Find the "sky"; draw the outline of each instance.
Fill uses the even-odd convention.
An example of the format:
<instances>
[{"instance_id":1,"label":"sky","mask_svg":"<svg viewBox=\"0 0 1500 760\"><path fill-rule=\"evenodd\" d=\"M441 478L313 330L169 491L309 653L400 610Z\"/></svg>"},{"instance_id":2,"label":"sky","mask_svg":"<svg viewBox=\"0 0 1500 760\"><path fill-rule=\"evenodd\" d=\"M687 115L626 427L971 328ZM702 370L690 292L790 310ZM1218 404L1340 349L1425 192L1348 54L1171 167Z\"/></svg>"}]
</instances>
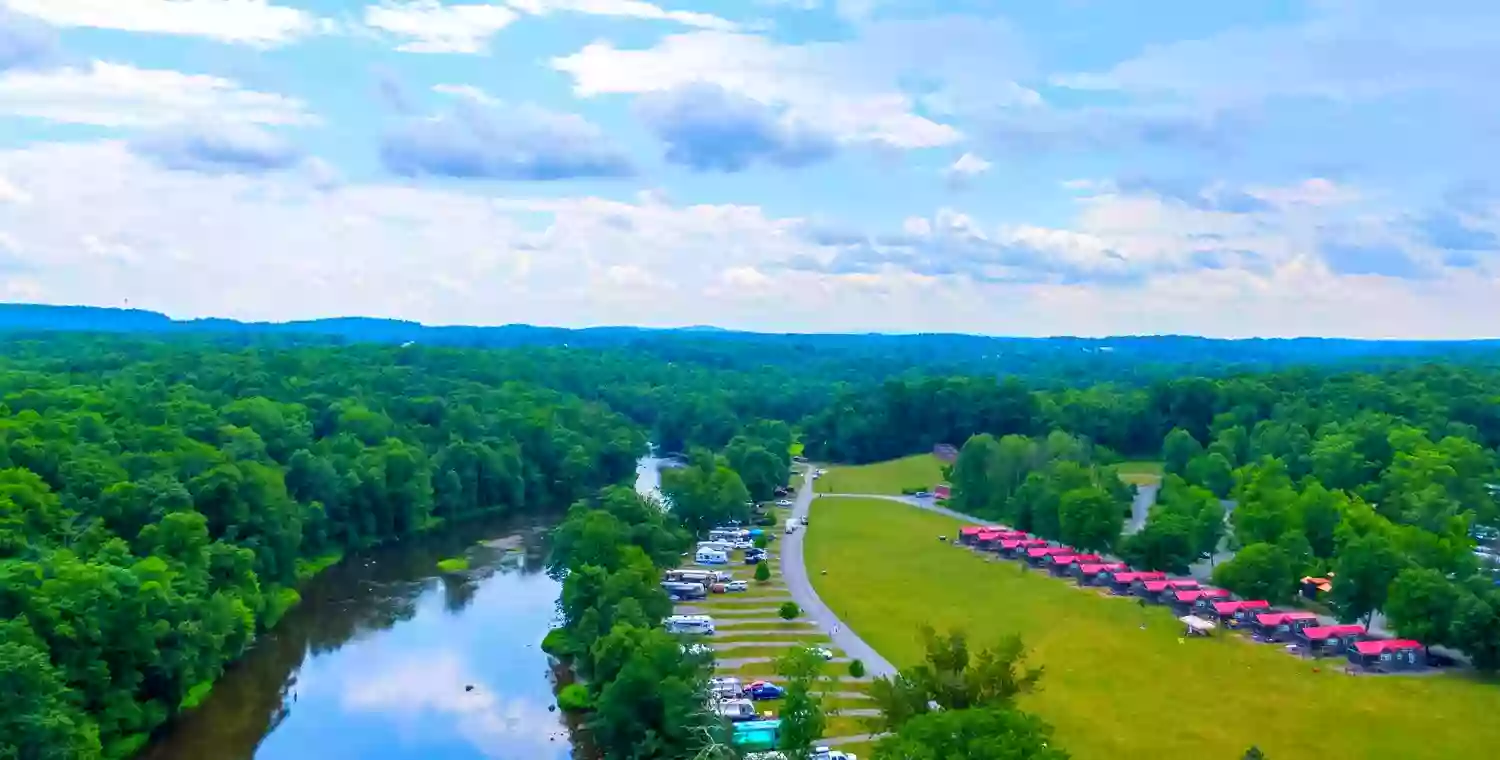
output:
<instances>
[{"instance_id":1,"label":"sky","mask_svg":"<svg viewBox=\"0 0 1500 760\"><path fill-rule=\"evenodd\" d=\"M0 0L0 301L140 307L175 316L276 321L357 314L443 324L711 326L773 332L959 332L1010 335L1162 334L1456 338L1500 336L1500 101L1500 5L1486 0L1051 0Z\"/></svg>"}]
</instances>

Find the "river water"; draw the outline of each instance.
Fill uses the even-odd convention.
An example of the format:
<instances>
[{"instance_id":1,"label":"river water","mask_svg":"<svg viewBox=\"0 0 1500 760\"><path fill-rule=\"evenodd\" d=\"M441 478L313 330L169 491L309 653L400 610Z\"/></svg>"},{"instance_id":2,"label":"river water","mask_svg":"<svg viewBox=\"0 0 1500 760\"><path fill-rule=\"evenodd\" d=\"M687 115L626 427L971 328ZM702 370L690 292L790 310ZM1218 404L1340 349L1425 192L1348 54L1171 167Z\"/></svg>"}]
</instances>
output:
<instances>
[{"instance_id":1,"label":"river water","mask_svg":"<svg viewBox=\"0 0 1500 760\"><path fill-rule=\"evenodd\" d=\"M312 580L302 589L303 601L221 678L204 704L179 718L140 756L144 760L560 760L571 757L569 734L561 713L548 711L554 703L548 659L538 647L553 618L560 585L544 573L546 523L471 524L442 536L412 541L349 558ZM440 558L467 555L472 568L464 574L444 575L435 568Z\"/></svg>"}]
</instances>

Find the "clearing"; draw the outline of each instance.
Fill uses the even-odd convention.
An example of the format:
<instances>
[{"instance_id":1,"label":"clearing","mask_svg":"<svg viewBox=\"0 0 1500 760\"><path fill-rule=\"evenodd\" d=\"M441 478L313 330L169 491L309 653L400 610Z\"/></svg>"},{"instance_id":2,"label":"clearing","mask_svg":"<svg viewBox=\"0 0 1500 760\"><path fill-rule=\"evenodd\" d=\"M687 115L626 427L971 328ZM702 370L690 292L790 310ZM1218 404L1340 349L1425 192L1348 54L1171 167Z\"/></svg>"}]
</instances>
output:
<instances>
[{"instance_id":1,"label":"clearing","mask_svg":"<svg viewBox=\"0 0 1500 760\"><path fill-rule=\"evenodd\" d=\"M1155 485L1161 482L1163 475L1163 464L1158 461L1126 461L1118 464L1117 469L1120 479L1125 482L1134 485Z\"/></svg>"},{"instance_id":2,"label":"clearing","mask_svg":"<svg viewBox=\"0 0 1500 760\"><path fill-rule=\"evenodd\" d=\"M809 568L827 568L827 575L811 575L818 594L858 635L901 668L923 657L917 630L921 624L967 630L976 649L1007 633L1020 633L1032 652L1032 664L1046 666L1041 692L1026 698L1023 705L1056 725L1058 741L1079 760L1178 757L1238 757L1256 744L1271 758L1458 758L1488 756L1500 742L1500 686L1457 675L1351 677L1338 671L1343 660L1305 661L1233 634L1181 643L1179 625L1167 610L1080 589L1068 581L1018 569L1013 563L986 558L937 540L938 534L957 535L959 521L890 501L874 499L818 498L804 551Z\"/></svg>"},{"instance_id":3,"label":"clearing","mask_svg":"<svg viewBox=\"0 0 1500 760\"><path fill-rule=\"evenodd\" d=\"M864 494L900 494L904 491L932 490L935 485L943 481L942 469L943 463L929 453L867 465L830 468L816 483L816 490L821 493Z\"/></svg>"}]
</instances>

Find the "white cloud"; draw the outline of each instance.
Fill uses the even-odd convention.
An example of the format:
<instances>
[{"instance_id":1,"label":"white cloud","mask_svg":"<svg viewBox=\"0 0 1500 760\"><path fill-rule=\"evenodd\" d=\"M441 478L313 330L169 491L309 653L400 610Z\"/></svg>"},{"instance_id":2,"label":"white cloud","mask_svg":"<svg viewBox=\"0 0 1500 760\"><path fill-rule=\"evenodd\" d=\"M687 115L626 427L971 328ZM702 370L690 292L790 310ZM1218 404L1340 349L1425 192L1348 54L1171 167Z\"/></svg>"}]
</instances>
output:
<instances>
[{"instance_id":1,"label":"white cloud","mask_svg":"<svg viewBox=\"0 0 1500 760\"><path fill-rule=\"evenodd\" d=\"M132 304L177 315L275 319L361 314L452 324L673 325L703 324L776 331L953 331L1013 334L1100 334L1178 332L1218 335L1470 336L1491 333L1500 280L1493 262L1456 272L1438 269L1424 279L1339 275L1319 257L1319 236L1329 225L1406 246L1365 198L1345 204L1288 203L1255 215L1207 212L1156 197L1121 195L1104 186L1083 197L1074 223L1060 228L985 222L955 210L892 223L933 263L975 260L985 279L931 265L923 272L897 264L818 272L788 264L832 255L837 247L808 241L808 219L776 217L755 206L675 205L650 192L633 199L493 196L448 189L350 182L329 186L297 172L244 175L168 171L117 143L43 145L0 153L6 195L29 200L0 204L0 224L19 269L0 273L0 295L50 303Z\"/></svg>"},{"instance_id":2,"label":"white cloud","mask_svg":"<svg viewBox=\"0 0 1500 760\"><path fill-rule=\"evenodd\" d=\"M976 154L969 152L965 152L947 168L946 173L950 180L962 180L972 178L986 173L992 168L993 164Z\"/></svg>"},{"instance_id":3,"label":"white cloud","mask_svg":"<svg viewBox=\"0 0 1500 760\"><path fill-rule=\"evenodd\" d=\"M592 15L633 18L647 20L672 21L686 26L705 29L726 30L735 28L735 24L711 14L689 11L667 10L658 5L640 0L507 0L510 6L520 11L534 15L544 15L556 12L568 12Z\"/></svg>"},{"instance_id":4,"label":"white cloud","mask_svg":"<svg viewBox=\"0 0 1500 760\"><path fill-rule=\"evenodd\" d=\"M204 37L224 42L267 47L285 44L315 33L325 25L308 12L263 0L4 0L10 9L59 27L80 27L175 35Z\"/></svg>"},{"instance_id":5,"label":"white cloud","mask_svg":"<svg viewBox=\"0 0 1500 760\"><path fill-rule=\"evenodd\" d=\"M302 101L284 95L245 90L232 80L213 76L187 74L171 70L141 69L126 65L93 60L87 67L71 67L43 70L13 70L0 75L0 114L37 118L58 122L111 127L153 127L203 119L271 125L304 125L318 122Z\"/></svg>"},{"instance_id":6,"label":"white cloud","mask_svg":"<svg viewBox=\"0 0 1500 760\"><path fill-rule=\"evenodd\" d=\"M541 16L556 13L568 13L665 21L703 29L727 30L736 27L730 22L707 13L669 10L642 0L507 0L503 2L446 4L440 0L384 0L378 5L366 6L363 20L367 26L393 35L402 41L396 48L404 52L474 54L484 53L494 35L525 16Z\"/></svg>"}]
</instances>

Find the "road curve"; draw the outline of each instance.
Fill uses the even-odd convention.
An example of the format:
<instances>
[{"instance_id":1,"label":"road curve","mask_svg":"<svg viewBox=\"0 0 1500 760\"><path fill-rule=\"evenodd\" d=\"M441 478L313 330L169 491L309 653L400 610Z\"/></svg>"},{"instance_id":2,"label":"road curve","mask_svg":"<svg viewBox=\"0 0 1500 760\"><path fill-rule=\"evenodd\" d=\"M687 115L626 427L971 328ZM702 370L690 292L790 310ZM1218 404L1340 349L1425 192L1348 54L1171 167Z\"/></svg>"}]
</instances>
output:
<instances>
[{"instance_id":1,"label":"road curve","mask_svg":"<svg viewBox=\"0 0 1500 760\"><path fill-rule=\"evenodd\" d=\"M781 572L792 598L803 610L805 620L809 620L830 636L834 644L850 657L863 661L869 677L894 676L897 672L896 668L843 623L818 596L812 586L803 559L803 542L807 528L799 528L795 533L781 536ZM815 495L812 487L814 482L810 473L803 480L792 509L792 517L799 521L808 515Z\"/></svg>"}]
</instances>

